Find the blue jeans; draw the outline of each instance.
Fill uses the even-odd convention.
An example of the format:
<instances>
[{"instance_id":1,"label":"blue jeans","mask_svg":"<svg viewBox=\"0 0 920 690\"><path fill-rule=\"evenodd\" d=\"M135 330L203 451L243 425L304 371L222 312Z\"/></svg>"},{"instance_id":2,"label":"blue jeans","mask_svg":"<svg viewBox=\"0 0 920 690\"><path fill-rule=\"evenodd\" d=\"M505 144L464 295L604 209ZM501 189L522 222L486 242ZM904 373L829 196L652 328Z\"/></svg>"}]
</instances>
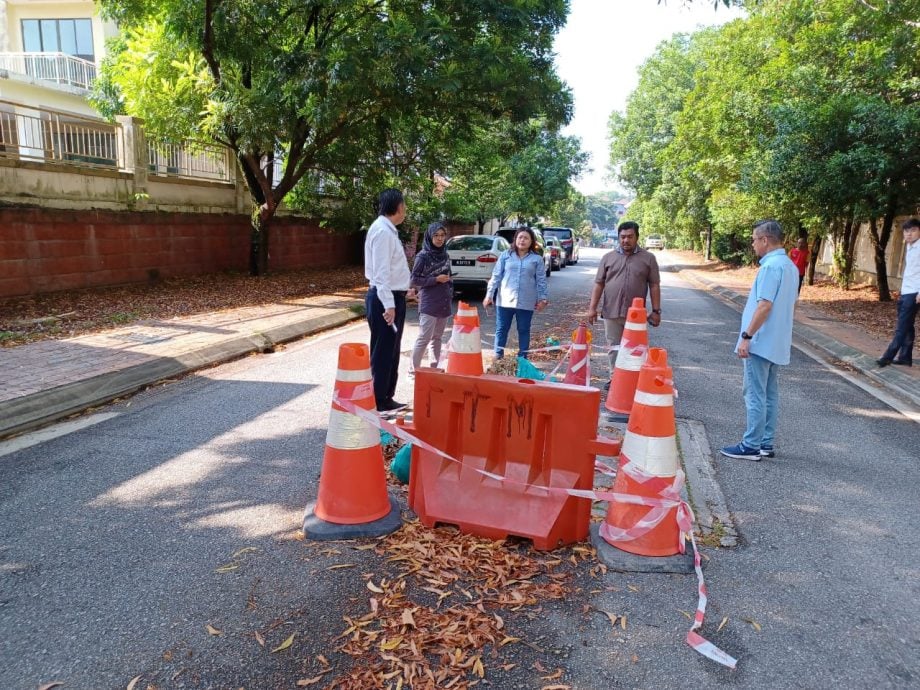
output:
<instances>
[{"instance_id":1,"label":"blue jeans","mask_svg":"<svg viewBox=\"0 0 920 690\"><path fill-rule=\"evenodd\" d=\"M513 318L517 323L517 330L519 349L519 356L526 358L530 343L530 333L533 314L532 310L501 307L497 307L496 314L496 335L495 352L496 358L502 358L504 354L504 346L506 345Z\"/></svg>"},{"instance_id":2,"label":"blue jeans","mask_svg":"<svg viewBox=\"0 0 920 690\"><path fill-rule=\"evenodd\" d=\"M777 375L779 366L764 358L751 354L744 360L743 395L747 416L747 426L742 442L747 448L758 449L764 446L773 447L779 404L779 396Z\"/></svg>"},{"instance_id":3,"label":"blue jeans","mask_svg":"<svg viewBox=\"0 0 920 690\"><path fill-rule=\"evenodd\" d=\"M916 301L917 293L901 294L897 303L897 323L894 337L884 354L882 359L893 360L904 363L912 363L912 351L915 339L915 321L919 306Z\"/></svg>"}]
</instances>

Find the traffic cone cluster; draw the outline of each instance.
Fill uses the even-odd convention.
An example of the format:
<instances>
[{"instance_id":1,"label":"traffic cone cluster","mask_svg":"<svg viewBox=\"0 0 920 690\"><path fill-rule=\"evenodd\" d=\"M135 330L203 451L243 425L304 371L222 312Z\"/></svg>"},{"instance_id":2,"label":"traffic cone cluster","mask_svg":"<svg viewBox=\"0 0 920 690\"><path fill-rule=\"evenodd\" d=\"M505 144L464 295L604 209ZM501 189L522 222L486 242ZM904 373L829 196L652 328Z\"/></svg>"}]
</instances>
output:
<instances>
[{"instance_id":1,"label":"traffic cone cluster","mask_svg":"<svg viewBox=\"0 0 920 690\"><path fill-rule=\"evenodd\" d=\"M645 362L648 355L647 315L644 298L635 298L629 310L611 378L611 382L608 395L605 401L605 409L621 415L630 415L641 368Z\"/></svg>"},{"instance_id":2,"label":"traffic cone cluster","mask_svg":"<svg viewBox=\"0 0 920 690\"><path fill-rule=\"evenodd\" d=\"M453 320L453 327L448 349L447 373L479 376L483 374L483 367L479 313L476 307L461 301L458 306L458 310Z\"/></svg>"},{"instance_id":3,"label":"traffic cone cluster","mask_svg":"<svg viewBox=\"0 0 920 690\"><path fill-rule=\"evenodd\" d=\"M671 368L667 364L667 352L660 348L650 348L645 365L640 370L634 402L620 456L613 492L658 500L673 490L679 467L673 399L674 392ZM684 552L677 520L678 507L662 508L614 501L610 503L605 521L599 531L601 537L611 545L626 552L643 556L670 556ZM640 536L645 525L656 520L657 524Z\"/></svg>"},{"instance_id":4,"label":"traffic cone cluster","mask_svg":"<svg viewBox=\"0 0 920 690\"><path fill-rule=\"evenodd\" d=\"M582 322L573 333L568 366L563 382L569 384L588 386L590 378L590 354L589 350L591 339L591 335L587 328L587 324Z\"/></svg>"},{"instance_id":5,"label":"traffic cone cluster","mask_svg":"<svg viewBox=\"0 0 920 690\"><path fill-rule=\"evenodd\" d=\"M368 345L347 342L339 347L338 363L319 485L317 501L307 509L304 521L304 536L315 539L337 539L388 534L402 525L398 507L388 494L379 431L371 424L345 409L339 401L346 401L363 410L375 410Z\"/></svg>"}]
</instances>

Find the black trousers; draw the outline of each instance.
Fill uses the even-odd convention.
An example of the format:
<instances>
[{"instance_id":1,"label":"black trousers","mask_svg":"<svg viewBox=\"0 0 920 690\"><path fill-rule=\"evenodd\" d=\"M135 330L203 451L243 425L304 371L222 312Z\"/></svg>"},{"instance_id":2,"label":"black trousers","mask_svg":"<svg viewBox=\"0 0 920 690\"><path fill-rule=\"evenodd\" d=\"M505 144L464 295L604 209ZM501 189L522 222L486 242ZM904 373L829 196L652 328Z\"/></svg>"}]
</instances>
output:
<instances>
[{"instance_id":1,"label":"black trousers","mask_svg":"<svg viewBox=\"0 0 920 690\"><path fill-rule=\"evenodd\" d=\"M393 398L397 385L401 342L406 314L406 292L394 291L395 309L395 329L384 320L385 309L377 294L376 288L371 287L365 298L366 319L370 330L370 359L375 399L377 406Z\"/></svg>"}]
</instances>

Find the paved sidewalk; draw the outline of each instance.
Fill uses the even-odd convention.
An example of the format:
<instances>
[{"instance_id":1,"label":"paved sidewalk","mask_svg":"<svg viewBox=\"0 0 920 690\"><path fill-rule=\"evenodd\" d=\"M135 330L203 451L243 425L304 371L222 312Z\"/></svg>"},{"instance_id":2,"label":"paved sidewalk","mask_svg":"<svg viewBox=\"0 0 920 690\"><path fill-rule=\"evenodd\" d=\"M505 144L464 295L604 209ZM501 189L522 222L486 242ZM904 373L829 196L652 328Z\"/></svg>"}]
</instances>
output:
<instances>
[{"instance_id":1,"label":"paved sidewalk","mask_svg":"<svg viewBox=\"0 0 920 690\"><path fill-rule=\"evenodd\" d=\"M147 321L93 335L35 343L0 351L0 437L22 432L131 393L153 383L259 351L360 318L361 301L349 296L330 295L161 321ZM799 308L796 317L795 340L811 347L835 365L861 374L920 412L920 366L908 369L893 366L881 369L874 362L885 345L811 309ZM738 285L718 284L703 272L679 265L676 272L740 308L746 299L746 289Z\"/></svg>"},{"instance_id":2,"label":"paved sidewalk","mask_svg":"<svg viewBox=\"0 0 920 690\"><path fill-rule=\"evenodd\" d=\"M148 320L102 333L61 340L48 340L0 351L0 437L27 430L136 391L157 381L230 360L249 353L270 350L277 343L288 341L341 325L361 317L363 302L350 296L327 295L312 298L223 311L161 321Z\"/></svg>"}]
</instances>

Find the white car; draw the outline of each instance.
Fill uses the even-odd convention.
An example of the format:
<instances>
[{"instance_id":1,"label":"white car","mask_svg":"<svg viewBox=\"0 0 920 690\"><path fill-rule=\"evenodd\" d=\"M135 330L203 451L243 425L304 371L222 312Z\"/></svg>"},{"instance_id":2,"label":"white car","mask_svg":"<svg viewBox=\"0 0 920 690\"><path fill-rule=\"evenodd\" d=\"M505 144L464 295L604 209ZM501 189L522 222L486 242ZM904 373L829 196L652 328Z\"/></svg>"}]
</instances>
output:
<instances>
[{"instance_id":1,"label":"white car","mask_svg":"<svg viewBox=\"0 0 920 690\"><path fill-rule=\"evenodd\" d=\"M645 248L649 250L655 249L656 250L664 250L665 246L665 242L664 238L660 235L656 234L651 234L646 237L645 242Z\"/></svg>"},{"instance_id":2,"label":"white car","mask_svg":"<svg viewBox=\"0 0 920 690\"><path fill-rule=\"evenodd\" d=\"M451 261L452 277L455 289L476 288L484 293L500 254L511 247L503 237L496 235L459 235L449 239L446 246Z\"/></svg>"}]
</instances>

